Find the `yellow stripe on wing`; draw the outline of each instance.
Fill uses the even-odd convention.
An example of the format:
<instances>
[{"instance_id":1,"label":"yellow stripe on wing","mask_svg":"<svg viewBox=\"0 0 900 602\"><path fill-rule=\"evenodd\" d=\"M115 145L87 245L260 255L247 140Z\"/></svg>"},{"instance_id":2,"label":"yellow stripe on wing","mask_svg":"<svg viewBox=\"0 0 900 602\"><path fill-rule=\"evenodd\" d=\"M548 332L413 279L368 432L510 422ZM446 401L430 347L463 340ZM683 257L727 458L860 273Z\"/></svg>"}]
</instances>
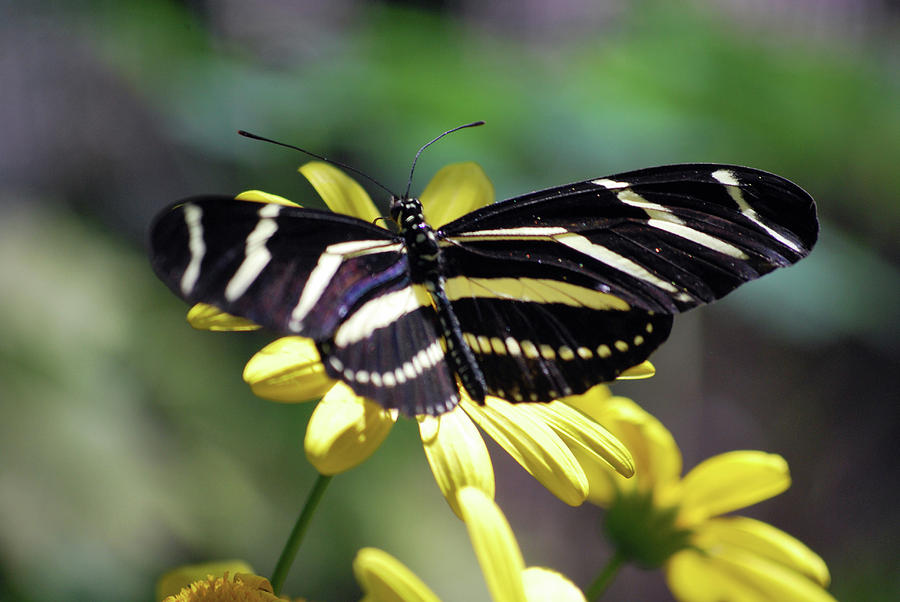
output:
<instances>
[{"instance_id":1,"label":"yellow stripe on wing","mask_svg":"<svg viewBox=\"0 0 900 602\"><path fill-rule=\"evenodd\" d=\"M631 308L628 303L616 296L562 281L549 279L514 277L486 278L471 278L462 276L448 278L445 284L445 291L451 301L467 298L492 298L526 302L545 303L558 303L578 307L585 307L590 309L627 311Z\"/></svg>"}]
</instances>

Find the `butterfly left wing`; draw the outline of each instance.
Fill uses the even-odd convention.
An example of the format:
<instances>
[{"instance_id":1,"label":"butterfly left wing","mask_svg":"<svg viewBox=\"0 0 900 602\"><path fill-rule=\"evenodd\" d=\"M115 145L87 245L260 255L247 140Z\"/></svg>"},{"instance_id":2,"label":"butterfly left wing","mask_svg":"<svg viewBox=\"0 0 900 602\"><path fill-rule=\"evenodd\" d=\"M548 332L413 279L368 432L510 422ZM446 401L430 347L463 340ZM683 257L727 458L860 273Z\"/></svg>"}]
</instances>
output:
<instances>
[{"instance_id":1,"label":"butterfly left wing","mask_svg":"<svg viewBox=\"0 0 900 602\"><path fill-rule=\"evenodd\" d=\"M620 174L534 193L492 205L459 218L439 230L446 269L446 289L464 334L484 375L490 393L514 401L546 401L560 394L578 393L597 383L612 380L624 370L644 360L668 336L673 314L721 297L740 285L778 267L789 265L806 255L816 240L817 226L814 203L802 189L780 177L753 169L724 165L673 165Z\"/></svg>"},{"instance_id":2,"label":"butterfly left wing","mask_svg":"<svg viewBox=\"0 0 900 602\"><path fill-rule=\"evenodd\" d=\"M393 233L358 219L330 212L285 205L245 201L223 196L201 196L177 202L159 214L151 227L150 244L151 263L158 276L177 295L192 303L203 302L276 331L319 339L329 335L348 312L366 296L376 293L385 283L404 275L405 257Z\"/></svg>"},{"instance_id":3,"label":"butterfly left wing","mask_svg":"<svg viewBox=\"0 0 900 602\"><path fill-rule=\"evenodd\" d=\"M387 408L397 408L408 416L423 414L440 414L453 408L459 402L459 392L456 381L445 358L444 342L439 333L437 317L428 292L422 284L414 284L405 276L380 289L379 294L364 301L339 324L331 337L318 343L327 374L346 383L359 395L375 401Z\"/></svg>"},{"instance_id":4,"label":"butterfly left wing","mask_svg":"<svg viewBox=\"0 0 900 602\"><path fill-rule=\"evenodd\" d=\"M203 302L281 333L301 335L315 340L329 377L345 381L355 392L390 408L399 408L408 413L439 413L451 408L458 400L457 385L444 360L435 312L425 291L416 289L409 281L408 256L394 233L349 216L292 206L236 200L228 197L207 196L182 200L160 214L151 228L151 260L156 273L175 293L191 303Z\"/></svg>"}]
</instances>

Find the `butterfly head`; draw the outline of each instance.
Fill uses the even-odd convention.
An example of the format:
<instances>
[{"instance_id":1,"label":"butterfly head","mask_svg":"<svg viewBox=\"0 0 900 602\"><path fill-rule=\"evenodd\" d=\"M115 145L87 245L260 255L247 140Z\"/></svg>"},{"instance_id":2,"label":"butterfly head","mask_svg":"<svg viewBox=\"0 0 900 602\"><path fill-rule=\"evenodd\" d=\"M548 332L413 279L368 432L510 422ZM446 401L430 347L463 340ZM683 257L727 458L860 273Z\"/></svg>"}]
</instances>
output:
<instances>
[{"instance_id":1,"label":"butterfly head","mask_svg":"<svg viewBox=\"0 0 900 602\"><path fill-rule=\"evenodd\" d=\"M424 223L424 216L421 202L417 198L403 197L393 197L390 206L390 214L392 219L397 223L401 230L406 230L413 227L417 224Z\"/></svg>"}]
</instances>

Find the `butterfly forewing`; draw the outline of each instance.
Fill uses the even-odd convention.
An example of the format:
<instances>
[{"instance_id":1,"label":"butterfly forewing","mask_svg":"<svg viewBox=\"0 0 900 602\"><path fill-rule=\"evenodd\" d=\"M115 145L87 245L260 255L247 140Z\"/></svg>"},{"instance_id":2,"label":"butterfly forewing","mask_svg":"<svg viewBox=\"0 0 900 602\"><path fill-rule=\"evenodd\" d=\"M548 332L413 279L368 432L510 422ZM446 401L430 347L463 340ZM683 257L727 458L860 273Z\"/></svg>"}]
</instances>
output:
<instances>
[{"instance_id":1,"label":"butterfly forewing","mask_svg":"<svg viewBox=\"0 0 900 602\"><path fill-rule=\"evenodd\" d=\"M153 226L150 243L153 266L160 278L177 294L190 302L204 302L277 331L312 336L313 331L334 326L365 294L377 294L377 287L387 279L383 275L404 258L392 233L362 221L328 212L274 204L239 201L226 197L198 197L180 202L161 214ZM316 303L321 297L330 303Z\"/></svg>"},{"instance_id":2,"label":"butterfly forewing","mask_svg":"<svg viewBox=\"0 0 900 602\"><path fill-rule=\"evenodd\" d=\"M816 240L817 226L814 202L803 190L783 178L754 169L722 165L693 164L658 167L595 179L525 195L477 210L441 228L445 247L458 246L474 254L506 260L514 273L528 273L538 265L544 270L558 269L555 278L594 281L593 288L615 294L634 307L673 314L724 296L734 288L775 268L790 265L807 254Z\"/></svg>"}]
</instances>

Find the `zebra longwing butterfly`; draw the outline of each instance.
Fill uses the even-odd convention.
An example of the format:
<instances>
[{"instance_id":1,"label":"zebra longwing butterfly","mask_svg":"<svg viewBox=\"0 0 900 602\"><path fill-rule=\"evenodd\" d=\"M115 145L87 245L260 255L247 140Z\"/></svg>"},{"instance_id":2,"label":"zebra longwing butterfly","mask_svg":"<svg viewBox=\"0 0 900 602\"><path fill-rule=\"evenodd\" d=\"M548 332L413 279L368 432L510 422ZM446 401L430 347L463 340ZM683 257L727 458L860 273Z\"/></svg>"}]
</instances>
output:
<instances>
[{"instance_id":1,"label":"zebra longwing butterfly","mask_svg":"<svg viewBox=\"0 0 900 602\"><path fill-rule=\"evenodd\" d=\"M674 314L722 297L741 284L806 257L817 239L816 205L804 190L782 177L751 168L716 164L682 164L643 169L533 192L475 210L435 230L425 222L420 201L407 195L392 198L390 212L397 232L352 217L314 209L237 200L223 196L200 196L176 202L157 217L151 230L151 258L156 274L178 295L191 303L204 302L273 330L314 339L328 375L343 381L360 395L410 415L448 412L460 401L459 384L477 402L489 394L515 402L544 402L585 391L644 361L668 336Z\"/></svg>"}]
</instances>

